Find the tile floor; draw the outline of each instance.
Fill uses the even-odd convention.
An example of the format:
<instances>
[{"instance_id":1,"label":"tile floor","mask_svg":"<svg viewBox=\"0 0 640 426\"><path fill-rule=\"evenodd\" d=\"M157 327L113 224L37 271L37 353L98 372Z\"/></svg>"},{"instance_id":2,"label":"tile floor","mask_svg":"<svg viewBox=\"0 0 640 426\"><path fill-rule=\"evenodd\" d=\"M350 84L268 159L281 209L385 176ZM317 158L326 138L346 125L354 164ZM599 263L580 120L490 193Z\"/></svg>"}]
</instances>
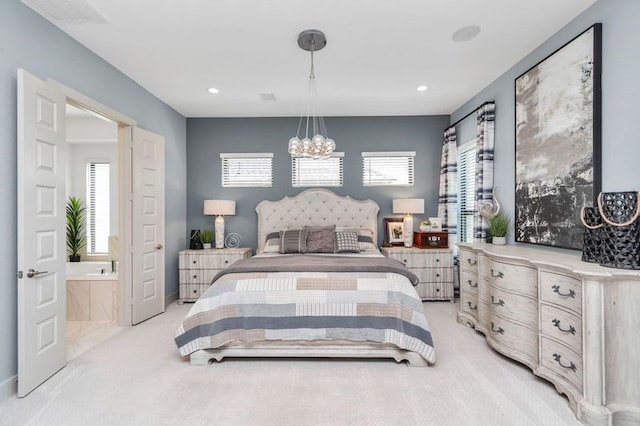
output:
<instances>
[{"instance_id":1,"label":"tile floor","mask_svg":"<svg viewBox=\"0 0 640 426\"><path fill-rule=\"evenodd\" d=\"M67 361L70 361L88 350L96 346L124 329L124 327L119 327L115 321L67 321Z\"/></svg>"}]
</instances>

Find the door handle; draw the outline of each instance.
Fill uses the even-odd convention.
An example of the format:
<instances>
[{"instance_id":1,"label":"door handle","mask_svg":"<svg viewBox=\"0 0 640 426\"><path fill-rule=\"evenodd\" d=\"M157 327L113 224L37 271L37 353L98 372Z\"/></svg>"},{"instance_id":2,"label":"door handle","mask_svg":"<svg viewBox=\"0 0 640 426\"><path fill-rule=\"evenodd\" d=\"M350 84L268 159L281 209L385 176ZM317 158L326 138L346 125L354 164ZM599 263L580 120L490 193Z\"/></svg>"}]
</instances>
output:
<instances>
[{"instance_id":1,"label":"door handle","mask_svg":"<svg viewBox=\"0 0 640 426\"><path fill-rule=\"evenodd\" d=\"M157 250L161 250L163 247L163 245L162 244L158 244L156 247Z\"/></svg>"},{"instance_id":2,"label":"door handle","mask_svg":"<svg viewBox=\"0 0 640 426\"><path fill-rule=\"evenodd\" d=\"M29 269L27 272L27 276L28 278L32 278L35 276L48 273L48 271L36 271L33 269Z\"/></svg>"}]
</instances>

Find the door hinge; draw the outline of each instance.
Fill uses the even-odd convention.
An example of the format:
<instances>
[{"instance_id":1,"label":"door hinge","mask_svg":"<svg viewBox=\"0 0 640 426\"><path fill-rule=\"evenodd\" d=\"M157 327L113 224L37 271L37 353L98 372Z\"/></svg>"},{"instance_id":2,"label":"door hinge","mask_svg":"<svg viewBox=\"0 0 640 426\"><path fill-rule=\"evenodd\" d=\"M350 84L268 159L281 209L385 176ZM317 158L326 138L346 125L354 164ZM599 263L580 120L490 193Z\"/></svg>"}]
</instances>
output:
<instances>
[{"instance_id":1,"label":"door hinge","mask_svg":"<svg viewBox=\"0 0 640 426\"><path fill-rule=\"evenodd\" d=\"M19 270L21 271L17 271L16 275L18 279L22 279L23 277L23 271Z\"/></svg>"}]
</instances>

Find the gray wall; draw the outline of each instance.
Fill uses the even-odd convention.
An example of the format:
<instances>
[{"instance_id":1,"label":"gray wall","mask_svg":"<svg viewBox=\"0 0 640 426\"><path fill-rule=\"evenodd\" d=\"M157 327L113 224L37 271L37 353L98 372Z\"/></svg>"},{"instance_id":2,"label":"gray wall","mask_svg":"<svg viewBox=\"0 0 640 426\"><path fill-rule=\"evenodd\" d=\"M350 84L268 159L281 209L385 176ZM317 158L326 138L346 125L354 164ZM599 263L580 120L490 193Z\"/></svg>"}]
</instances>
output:
<instances>
[{"instance_id":1,"label":"gray wall","mask_svg":"<svg viewBox=\"0 0 640 426\"><path fill-rule=\"evenodd\" d=\"M186 119L146 91L133 81L61 31L17 0L2 0L0 18L0 199L7 208L0 210L0 233L4 236L0 241L0 291L4 300L0 313L0 390L17 371L16 253L16 208L16 177L16 114L17 68L23 68L42 79L52 78L138 121L140 127L162 134L165 138L166 160L166 268L167 294L177 293L178 278L177 251L185 246L186 164Z\"/></svg>"},{"instance_id":2,"label":"gray wall","mask_svg":"<svg viewBox=\"0 0 640 426\"><path fill-rule=\"evenodd\" d=\"M542 60L596 22L602 22L602 69L602 190L609 191L640 190L640 168L637 163L640 156L640 124L637 101L640 97L640 85L638 81L640 34L640 27L637 22L640 15L640 3L636 0L600 0L471 99L451 115L451 123L456 121L485 101L496 100L495 155L494 181L498 188L499 199L512 217L514 212L515 144L514 79ZM469 123L476 119L474 115L464 120L458 127L468 136ZM508 238L513 243L513 231ZM467 140L458 138L461 143Z\"/></svg>"},{"instance_id":3,"label":"gray wall","mask_svg":"<svg viewBox=\"0 0 640 426\"><path fill-rule=\"evenodd\" d=\"M231 199L237 202L236 216L225 218L225 232L238 232L242 238L242 246L257 248L257 227L255 207L262 199L275 200L296 194L305 188L293 188L291 184L291 159L287 151L288 141L297 129L299 118L259 118L217 119L187 119L188 146L187 199L187 233L191 229L201 229L206 225L212 226L213 217L203 216L203 199ZM329 188L342 195L349 195L357 199L374 199L381 207L379 217L391 216L392 198L425 198L425 216L435 216L437 212L437 198L442 140L442 132L449 122L449 116L413 116L409 117L329 117L325 119L329 135L337 142L336 152L344 152L344 186L339 188ZM363 187L361 180L361 152L366 151L416 151L415 166L415 187ZM221 187L221 152L273 152L274 175L272 188L253 188L231 189ZM382 220L379 220L379 232L382 232Z\"/></svg>"}]
</instances>

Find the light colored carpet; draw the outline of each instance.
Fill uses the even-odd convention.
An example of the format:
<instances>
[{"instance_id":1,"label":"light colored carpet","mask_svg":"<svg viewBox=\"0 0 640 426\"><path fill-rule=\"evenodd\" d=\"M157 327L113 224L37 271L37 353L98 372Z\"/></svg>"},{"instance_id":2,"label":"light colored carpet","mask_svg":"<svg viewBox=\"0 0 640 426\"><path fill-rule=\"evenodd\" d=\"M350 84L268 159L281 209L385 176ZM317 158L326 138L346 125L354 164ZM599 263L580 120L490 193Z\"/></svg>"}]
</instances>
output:
<instances>
[{"instance_id":1,"label":"light colored carpet","mask_svg":"<svg viewBox=\"0 0 640 426\"><path fill-rule=\"evenodd\" d=\"M71 361L64 369L23 399L11 398L0 405L0 425L11 425L338 425L579 425L565 400L549 383L535 377L528 368L504 358L488 347L483 336L455 321L458 304L443 302L424 303L433 333L437 355L437 365L425 368L415 368L389 361L295 360L226 360L208 367L194 367L179 356L173 341L174 332L191 305L171 305L165 313L137 326L125 330Z\"/></svg>"}]
</instances>

